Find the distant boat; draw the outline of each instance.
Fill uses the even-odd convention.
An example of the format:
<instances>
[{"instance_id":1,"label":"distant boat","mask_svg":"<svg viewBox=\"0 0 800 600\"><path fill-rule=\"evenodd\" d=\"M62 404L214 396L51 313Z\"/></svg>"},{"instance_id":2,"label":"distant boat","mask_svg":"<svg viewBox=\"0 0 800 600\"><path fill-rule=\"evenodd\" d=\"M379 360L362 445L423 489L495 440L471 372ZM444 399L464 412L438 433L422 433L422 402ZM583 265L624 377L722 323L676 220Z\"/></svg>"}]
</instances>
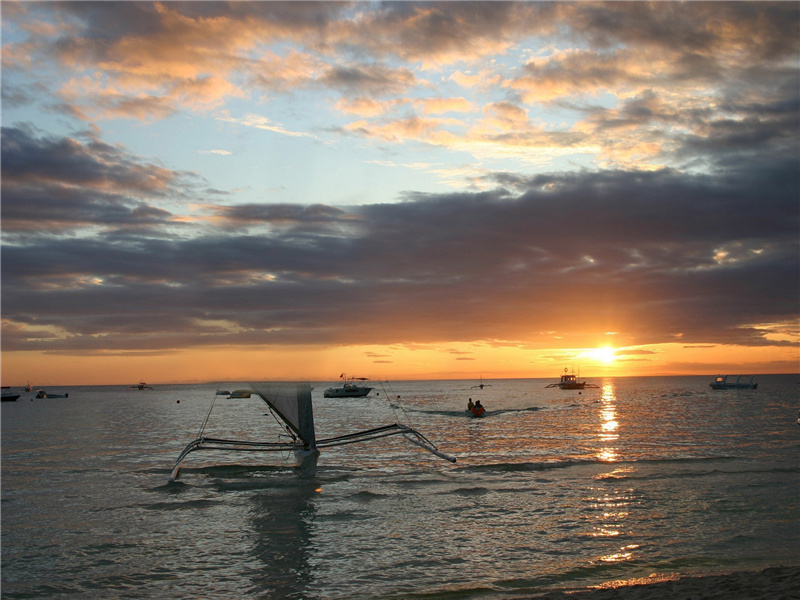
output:
<instances>
[{"instance_id":1,"label":"distant boat","mask_svg":"<svg viewBox=\"0 0 800 600\"><path fill-rule=\"evenodd\" d=\"M342 387L332 387L325 390L324 395L325 398L359 397L366 397L374 388L366 386L361 386L352 382L355 381L367 381L369 378L347 378L344 373L339 377L345 380L345 382Z\"/></svg>"},{"instance_id":2,"label":"distant boat","mask_svg":"<svg viewBox=\"0 0 800 600\"><path fill-rule=\"evenodd\" d=\"M581 390L587 388L600 388L597 385L588 383L585 381L578 381L576 374L568 374L565 368L565 374L562 375L559 382L547 385L546 388L560 387L560 389L575 390Z\"/></svg>"},{"instance_id":3,"label":"distant boat","mask_svg":"<svg viewBox=\"0 0 800 600\"><path fill-rule=\"evenodd\" d=\"M33 386L28 382L24 390L24 391L29 392L33 392L34 390Z\"/></svg>"},{"instance_id":4,"label":"distant boat","mask_svg":"<svg viewBox=\"0 0 800 600\"><path fill-rule=\"evenodd\" d=\"M476 386L472 386L471 389L473 389L477 388L482 389L485 387L493 387L489 384L484 384L484 383L481 376L480 383L480 384Z\"/></svg>"},{"instance_id":5,"label":"distant boat","mask_svg":"<svg viewBox=\"0 0 800 600\"><path fill-rule=\"evenodd\" d=\"M69 393L61 394L57 394L49 393L44 390L38 390L35 397L38 399L51 398L69 398Z\"/></svg>"},{"instance_id":6,"label":"distant boat","mask_svg":"<svg viewBox=\"0 0 800 600\"><path fill-rule=\"evenodd\" d=\"M133 386L129 386L129 389L139 389L137 390L153 389L151 386L147 385L145 381L140 381L138 385Z\"/></svg>"},{"instance_id":7,"label":"distant boat","mask_svg":"<svg viewBox=\"0 0 800 600\"><path fill-rule=\"evenodd\" d=\"M718 390L723 389L757 389L758 385L754 380L755 376L741 375L717 375L712 383L709 384L710 388ZM728 377L736 377L736 381L728 381ZM749 380L742 381L742 378L749 378Z\"/></svg>"},{"instance_id":8,"label":"distant boat","mask_svg":"<svg viewBox=\"0 0 800 600\"><path fill-rule=\"evenodd\" d=\"M2 402L12 401L16 401L20 398L20 394L12 392L10 386L2 386Z\"/></svg>"}]
</instances>

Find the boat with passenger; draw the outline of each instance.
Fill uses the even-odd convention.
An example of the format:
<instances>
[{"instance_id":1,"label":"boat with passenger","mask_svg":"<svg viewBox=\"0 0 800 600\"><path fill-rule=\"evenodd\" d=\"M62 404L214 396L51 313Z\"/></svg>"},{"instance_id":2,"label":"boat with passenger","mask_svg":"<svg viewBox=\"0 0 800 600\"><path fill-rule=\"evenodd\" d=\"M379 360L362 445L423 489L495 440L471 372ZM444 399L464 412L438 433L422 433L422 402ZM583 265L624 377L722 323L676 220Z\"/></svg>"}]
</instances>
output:
<instances>
[{"instance_id":1,"label":"boat with passenger","mask_svg":"<svg viewBox=\"0 0 800 600\"><path fill-rule=\"evenodd\" d=\"M733 389L757 389L758 385L754 380L755 376L745 375L717 375L712 383L708 384L711 388L716 390ZM735 381L727 379L735 377Z\"/></svg>"}]
</instances>

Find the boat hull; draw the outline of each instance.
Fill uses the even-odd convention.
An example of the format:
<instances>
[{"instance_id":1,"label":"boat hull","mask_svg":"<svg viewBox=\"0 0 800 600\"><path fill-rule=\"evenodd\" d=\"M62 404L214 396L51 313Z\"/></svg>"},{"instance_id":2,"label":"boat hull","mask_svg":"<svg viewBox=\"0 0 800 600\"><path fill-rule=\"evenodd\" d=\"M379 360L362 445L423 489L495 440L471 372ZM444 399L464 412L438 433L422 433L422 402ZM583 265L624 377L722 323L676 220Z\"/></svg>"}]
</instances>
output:
<instances>
[{"instance_id":1,"label":"boat hull","mask_svg":"<svg viewBox=\"0 0 800 600\"><path fill-rule=\"evenodd\" d=\"M716 390L735 389L757 389L758 385L757 383L751 384L709 384L711 388Z\"/></svg>"},{"instance_id":2,"label":"boat hull","mask_svg":"<svg viewBox=\"0 0 800 600\"><path fill-rule=\"evenodd\" d=\"M365 397L374 389L370 387L354 386L353 387L341 388L329 388L325 390L324 395L325 398L338 398L361 397Z\"/></svg>"},{"instance_id":3,"label":"boat hull","mask_svg":"<svg viewBox=\"0 0 800 600\"><path fill-rule=\"evenodd\" d=\"M714 382L709 383L710 388L715 390L736 389L757 389L758 385L754 380L756 376L749 376L735 375L731 376L727 375L717 375ZM735 381L728 381L729 378L735 378ZM741 380L745 378L745 382Z\"/></svg>"}]
</instances>

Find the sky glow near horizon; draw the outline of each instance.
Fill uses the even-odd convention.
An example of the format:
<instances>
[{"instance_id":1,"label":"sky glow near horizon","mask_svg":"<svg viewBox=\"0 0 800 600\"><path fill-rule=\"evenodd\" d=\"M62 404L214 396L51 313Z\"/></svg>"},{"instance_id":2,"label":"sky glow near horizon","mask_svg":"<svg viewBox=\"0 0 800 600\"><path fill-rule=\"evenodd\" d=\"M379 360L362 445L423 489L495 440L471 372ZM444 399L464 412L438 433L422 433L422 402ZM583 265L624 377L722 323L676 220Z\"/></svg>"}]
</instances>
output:
<instances>
[{"instance_id":1,"label":"sky glow near horizon","mask_svg":"<svg viewBox=\"0 0 800 600\"><path fill-rule=\"evenodd\" d=\"M642 3L538 2L346 3L2 2L2 382L113 383L261 378L335 379L341 371L376 378L557 376L566 367L597 375L712 373L719 371L798 372L800 284L800 4L789 2Z\"/></svg>"}]
</instances>

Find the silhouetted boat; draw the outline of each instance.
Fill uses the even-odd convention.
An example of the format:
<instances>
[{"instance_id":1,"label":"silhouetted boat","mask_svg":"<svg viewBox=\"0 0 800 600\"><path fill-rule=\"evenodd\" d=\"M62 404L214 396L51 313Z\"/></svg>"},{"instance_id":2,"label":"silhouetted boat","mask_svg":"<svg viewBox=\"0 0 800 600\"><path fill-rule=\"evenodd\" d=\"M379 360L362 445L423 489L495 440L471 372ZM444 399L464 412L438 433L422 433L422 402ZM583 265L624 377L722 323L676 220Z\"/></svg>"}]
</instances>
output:
<instances>
[{"instance_id":1,"label":"silhouetted boat","mask_svg":"<svg viewBox=\"0 0 800 600\"><path fill-rule=\"evenodd\" d=\"M755 376L741 375L734 376L722 375L717 375L714 381L708 385L713 389L719 390L724 389L757 389L758 385L754 380ZM736 381L728 381L728 377L736 377ZM742 381L742 378L746 378L749 377L749 380Z\"/></svg>"},{"instance_id":2,"label":"silhouetted boat","mask_svg":"<svg viewBox=\"0 0 800 600\"><path fill-rule=\"evenodd\" d=\"M20 394L12 392L10 386L2 386L2 402L11 401L16 401L20 398Z\"/></svg>"},{"instance_id":3,"label":"silhouetted boat","mask_svg":"<svg viewBox=\"0 0 800 600\"><path fill-rule=\"evenodd\" d=\"M339 377L345 380L345 382L342 387L332 387L325 390L323 395L326 398L359 397L364 397L368 395L373 388L366 386L360 386L352 382L355 381L365 381L369 379L365 378L347 378L344 373Z\"/></svg>"},{"instance_id":4,"label":"silhouetted boat","mask_svg":"<svg viewBox=\"0 0 800 600\"><path fill-rule=\"evenodd\" d=\"M69 394L67 393L63 394L59 394L49 393L44 390L38 390L35 397L39 399L50 398L68 398Z\"/></svg>"},{"instance_id":5,"label":"silhouetted boat","mask_svg":"<svg viewBox=\"0 0 800 600\"><path fill-rule=\"evenodd\" d=\"M585 381L578 381L576 374L568 374L565 368L565 374L561 376L560 381L557 383L550 384L545 387L549 388L558 387L561 389L574 390L581 390L587 388L600 388L597 385L588 383Z\"/></svg>"},{"instance_id":6,"label":"silhouetted boat","mask_svg":"<svg viewBox=\"0 0 800 600\"><path fill-rule=\"evenodd\" d=\"M385 437L397 435L439 457L454 463L457 459L442 452L420 432L408 426L396 423L325 439L317 439L315 430L311 392L309 383L265 383L244 391L260 398L291 439L280 441L240 440L206 437L205 429L214 406L214 402L197 437L185 447L178 457L170 477L171 482L177 479L182 462L187 455L197 450L209 450L255 452L294 452L298 465L304 473L310 474L315 471L320 449L380 439Z\"/></svg>"}]
</instances>

